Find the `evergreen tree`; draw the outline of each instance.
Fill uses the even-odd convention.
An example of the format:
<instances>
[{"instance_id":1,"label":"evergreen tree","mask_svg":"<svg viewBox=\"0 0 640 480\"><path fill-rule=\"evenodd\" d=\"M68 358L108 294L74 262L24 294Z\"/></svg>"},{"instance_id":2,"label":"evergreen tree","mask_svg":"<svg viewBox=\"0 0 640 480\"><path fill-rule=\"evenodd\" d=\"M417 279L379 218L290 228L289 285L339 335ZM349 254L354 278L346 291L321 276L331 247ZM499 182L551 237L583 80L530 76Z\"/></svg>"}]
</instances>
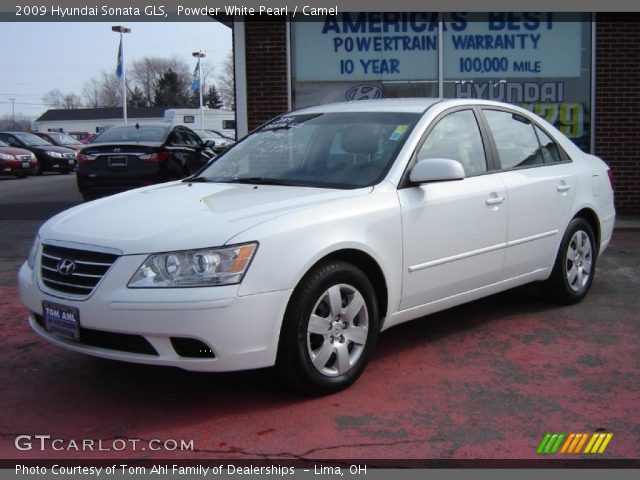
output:
<instances>
[{"instance_id":1,"label":"evergreen tree","mask_svg":"<svg viewBox=\"0 0 640 480\"><path fill-rule=\"evenodd\" d=\"M143 107L147 106L147 100L144 94L140 88L137 85L129 95L127 100L127 104L129 107L136 108Z\"/></svg>"},{"instance_id":2,"label":"evergreen tree","mask_svg":"<svg viewBox=\"0 0 640 480\"><path fill-rule=\"evenodd\" d=\"M215 86L212 84L209 88L207 93L203 102L207 106L212 109L218 109L222 108L223 104L222 99Z\"/></svg>"},{"instance_id":3,"label":"evergreen tree","mask_svg":"<svg viewBox=\"0 0 640 480\"><path fill-rule=\"evenodd\" d=\"M165 107L169 107L186 105L190 103L190 96L188 88L185 84L184 80L174 71L169 69L159 79L154 89L154 106Z\"/></svg>"}]
</instances>

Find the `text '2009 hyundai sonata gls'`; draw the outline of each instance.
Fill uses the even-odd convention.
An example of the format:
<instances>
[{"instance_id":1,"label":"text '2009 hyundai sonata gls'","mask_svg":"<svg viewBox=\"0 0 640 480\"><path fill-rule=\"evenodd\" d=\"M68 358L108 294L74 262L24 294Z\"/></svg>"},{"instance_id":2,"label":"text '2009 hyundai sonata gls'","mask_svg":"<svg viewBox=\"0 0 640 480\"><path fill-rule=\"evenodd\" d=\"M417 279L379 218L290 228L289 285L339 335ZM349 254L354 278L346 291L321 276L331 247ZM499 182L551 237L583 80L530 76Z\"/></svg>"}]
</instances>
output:
<instances>
[{"instance_id":1,"label":"text '2009 hyundai sonata gls'","mask_svg":"<svg viewBox=\"0 0 640 480\"><path fill-rule=\"evenodd\" d=\"M396 99L344 103L307 108L283 115L261 127L189 179L142 188L74 207L50 219L41 228L19 276L21 299L30 311L30 326L44 338L68 349L112 359L206 371L226 371L275 366L281 377L300 390L316 394L333 392L352 383L361 374L371 356L379 332L409 320L529 282L540 282L546 295L563 304L581 301L592 284L597 259L610 241L615 214L608 166L603 161L581 151L552 125L519 107L481 100Z\"/></svg>"}]
</instances>

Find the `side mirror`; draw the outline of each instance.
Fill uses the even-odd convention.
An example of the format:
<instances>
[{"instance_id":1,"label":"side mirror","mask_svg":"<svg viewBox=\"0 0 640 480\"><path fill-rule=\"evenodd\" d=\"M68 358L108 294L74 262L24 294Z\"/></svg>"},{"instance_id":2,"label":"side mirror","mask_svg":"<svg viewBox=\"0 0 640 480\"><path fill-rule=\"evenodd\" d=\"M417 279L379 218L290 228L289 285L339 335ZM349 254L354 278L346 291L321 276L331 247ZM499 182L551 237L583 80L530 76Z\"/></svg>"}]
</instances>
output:
<instances>
[{"instance_id":1,"label":"side mirror","mask_svg":"<svg viewBox=\"0 0 640 480\"><path fill-rule=\"evenodd\" d=\"M410 182L417 184L431 182L442 181L461 180L465 178L465 173L462 164L455 160L443 158L430 158L418 161L411 171L410 176Z\"/></svg>"},{"instance_id":2,"label":"side mirror","mask_svg":"<svg viewBox=\"0 0 640 480\"><path fill-rule=\"evenodd\" d=\"M212 140L207 140L204 145L206 147L204 148L212 149L212 151L215 146L215 142Z\"/></svg>"}]
</instances>

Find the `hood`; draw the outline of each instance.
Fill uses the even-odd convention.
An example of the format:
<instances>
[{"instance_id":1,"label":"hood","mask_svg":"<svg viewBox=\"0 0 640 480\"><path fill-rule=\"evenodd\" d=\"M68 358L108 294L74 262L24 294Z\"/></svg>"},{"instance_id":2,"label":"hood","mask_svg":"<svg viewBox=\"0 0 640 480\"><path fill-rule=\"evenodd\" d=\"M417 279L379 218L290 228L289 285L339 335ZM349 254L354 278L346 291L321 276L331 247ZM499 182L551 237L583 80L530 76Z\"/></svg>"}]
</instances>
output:
<instances>
[{"instance_id":1,"label":"hood","mask_svg":"<svg viewBox=\"0 0 640 480\"><path fill-rule=\"evenodd\" d=\"M58 152L63 154L68 153L75 153L75 150L65 147L54 145L39 145L37 146L26 146L23 148L36 152L43 152L49 151Z\"/></svg>"},{"instance_id":2,"label":"hood","mask_svg":"<svg viewBox=\"0 0 640 480\"><path fill-rule=\"evenodd\" d=\"M85 146L84 144L69 144L65 145L60 145L63 146L65 148L71 149L77 152L82 149L86 147Z\"/></svg>"},{"instance_id":3,"label":"hood","mask_svg":"<svg viewBox=\"0 0 640 480\"><path fill-rule=\"evenodd\" d=\"M17 155L19 156L24 155L29 156L31 159L31 152L28 150L22 148L12 147L4 147L0 146L0 153L2 153L16 156Z\"/></svg>"},{"instance_id":4,"label":"hood","mask_svg":"<svg viewBox=\"0 0 640 480\"><path fill-rule=\"evenodd\" d=\"M136 254L200 248L224 245L230 238L251 227L290 212L323 202L368 194L373 188L346 190L283 186L237 184L172 182L127 192L80 205L55 216L42 227L40 234L43 240L59 240L117 248L125 254Z\"/></svg>"}]
</instances>

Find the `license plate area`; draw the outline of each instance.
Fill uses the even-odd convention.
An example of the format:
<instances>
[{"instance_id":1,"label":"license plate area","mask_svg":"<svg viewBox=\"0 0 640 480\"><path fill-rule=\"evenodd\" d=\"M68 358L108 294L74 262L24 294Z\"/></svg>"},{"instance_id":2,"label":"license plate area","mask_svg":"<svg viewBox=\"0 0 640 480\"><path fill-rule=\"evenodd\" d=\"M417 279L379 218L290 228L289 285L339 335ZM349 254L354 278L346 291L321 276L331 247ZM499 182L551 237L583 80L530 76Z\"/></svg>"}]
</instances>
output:
<instances>
[{"instance_id":1,"label":"license plate area","mask_svg":"<svg viewBox=\"0 0 640 480\"><path fill-rule=\"evenodd\" d=\"M30 164L29 166L29 162L23 162L22 165L23 168L29 168Z\"/></svg>"},{"instance_id":2,"label":"license plate area","mask_svg":"<svg viewBox=\"0 0 640 480\"><path fill-rule=\"evenodd\" d=\"M45 330L58 336L78 341L80 337L79 333L79 310L75 307L44 301L42 301L42 307L44 320Z\"/></svg>"},{"instance_id":3,"label":"license plate area","mask_svg":"<svg viewBox=\"0 0 640 480\"><path fill-rule=\"evenodd\" d=\"M125 156L110 156L108 159L108 165L111 167L126 167L127 165L127 157Z\"/></svg>"}]
</instances>

